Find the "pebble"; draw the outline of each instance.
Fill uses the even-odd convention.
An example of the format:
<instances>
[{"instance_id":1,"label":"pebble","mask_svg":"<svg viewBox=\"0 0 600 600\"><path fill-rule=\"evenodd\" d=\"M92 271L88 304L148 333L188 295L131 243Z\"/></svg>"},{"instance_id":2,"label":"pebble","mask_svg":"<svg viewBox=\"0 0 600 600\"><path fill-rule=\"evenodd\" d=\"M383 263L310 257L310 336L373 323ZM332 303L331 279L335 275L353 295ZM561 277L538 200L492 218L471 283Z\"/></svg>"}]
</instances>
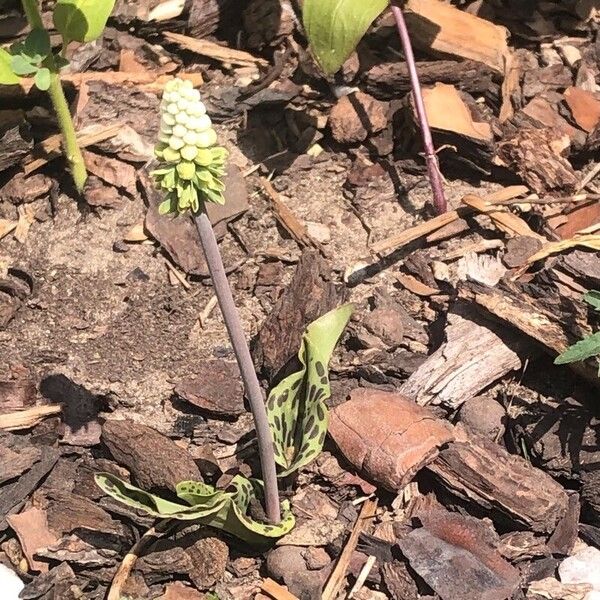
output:
<instances>
[{"instance_id":1,"label":"pebble","mask_svg":"<svg viewBox=\"0 0 600 600\"><path fill-rule=\"evenodd\" d=\"M574 555L567 558L560 564L558 570L561 582L566 583L587 583L593 586L593 592L600 592L600 550L593 547L588 547Z\"/></svg>"},{"instance_id":2,"label":"pebble","mask_svg":"<svg viewBox=\"0 0 600 600\"><path fill-rule=\"evenodd\" d=\"M19 577L11 569L0 563L0 588L2 591L2 600L19 600L19 595L25 586Z\"/></svg>"}]
</instances>

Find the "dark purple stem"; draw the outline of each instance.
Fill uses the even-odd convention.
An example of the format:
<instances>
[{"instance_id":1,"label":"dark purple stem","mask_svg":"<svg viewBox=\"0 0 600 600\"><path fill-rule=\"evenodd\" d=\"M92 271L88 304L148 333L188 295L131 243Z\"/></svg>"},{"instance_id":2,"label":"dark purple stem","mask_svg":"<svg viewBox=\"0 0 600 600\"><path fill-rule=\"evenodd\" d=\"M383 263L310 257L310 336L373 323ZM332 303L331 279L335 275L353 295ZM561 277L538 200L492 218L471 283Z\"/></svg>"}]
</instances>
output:
<instances>
[{"instance_id":1,"label":"dark purple stem","mask_svg":"<svg viewBox=\"0 0 600 600\"><path fill-rule=\"evenodd\" d=\"M402 10L398 4L398 0L390 0L392 10L406 61L410 79L417 116L421 130L426 162L431 186L433 194L434 204L437 213L441 214L447 212L447 204L443 188L443 184L438 161L433 142L424 104L410 38Z\"/></svg>"},{"instance_id":2,"label":"dark purple stem","mask_svg":"<svg viewBox=\"0 0 600 600\"><path fill-rule=\"evenodd\" d=\"M232 296L214 232L208 217L204 210L194 217L214 288L238 364L253 417L256 432L264 487L266 517L274 524L280 523L280 510L272 433L268 423L264 400L239 315Z\"/></svg>"}]
</instances>

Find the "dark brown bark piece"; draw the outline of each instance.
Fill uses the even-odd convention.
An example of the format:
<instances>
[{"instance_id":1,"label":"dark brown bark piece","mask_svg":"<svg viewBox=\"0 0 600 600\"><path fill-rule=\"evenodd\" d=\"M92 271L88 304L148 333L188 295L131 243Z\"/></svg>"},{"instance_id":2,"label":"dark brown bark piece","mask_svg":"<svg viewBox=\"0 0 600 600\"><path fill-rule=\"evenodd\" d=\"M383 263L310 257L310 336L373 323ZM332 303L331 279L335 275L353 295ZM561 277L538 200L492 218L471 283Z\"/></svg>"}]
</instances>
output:
<instances>
[{"instance_id":1,"label":"dark brown bark piece","mask_svg":"<svg viewBox=\"0 0 600 600\"><path fill-rule=\"evenodd\" d=\"M573 79L572 73L570 68L562 64L549 65L551 66L527 70L523 79L522 93L527 98L533 97L550 90L563 90L572 85Z\"/></svg>"},{"instance_id":2,"label":"dark brown bark piece","mask_svg":"<svg viewBox=\"0 0 600 600\"><path fill-rule=\"evenodd\" d=\"M7 526L6 517L18 511L25 503L30 494L35 490L39 483L52 469L56 463L60 455L60 451L45 446L41 451L42 455L41 459L36 463L23 475L14 483L3 486L0 490L0 532L5 530Z\"/></svg>"},{"instance_id":3,"label":"dark brown bark piece","mask_svg":"<svg viewBox=\"0 0 600 600\"><path fill-rule=\"evenodd\" d=\"M129 469L138 485L149 491L153 490L168 489L174 491L177 484L185 480L202 480L200 472L191 456L171 440L157 431L129 420L111 420L104 423L102 430L102 441L106 444L114 458Z\"/></svg>"},{"instance_id":4,"label":"dark brown bark piece","mask_svg":"<svg viewBox=\"0 0 600 600\"><path fill-rule=\"evenodd\" d=\"M244 391L237 364L218 360L204 362L200 365L194 378L186 379L178 384L174 391L178 396L197 407L204 413L216 418L234 419L245 412L243 395Z\"/></svg>"},{"instance_id":5,"label":"dark brown bark piece","mask_svg":"<svg viewBox=\"0 0 600 600\"><path fill-rule=\"evenodd\" d=\"M330 267L317 251L307 249L302 254L292 281L283 293L269 316L262 325L254 341L252 351L255 365L270 379L298 352L303 332L307 325L320 316L331 310L343 302L344 294L332 281Z\"/></svg>"},{"instance_id":6,"label":"dark brown bark piece","mask_svg":"<svg viewBox=\"0 0 600 600\"><path fill-rule=\"evenodd\" d=\"M401 561L395 560L393 561L384 563L381 567L381 572L386 588L393 600L416 600L419 598L417 586L413 578L408 571L407 566Z\"/></svg>"},{"instance_id":7,"label":"dark brown bark piece","mask_svg":"<svg viewBox=\"0 0 600 600\"><path fill-rule=\"evenodd\" d=\"M467 60L463 61L439 60L441 61L422 61L416 63L420 81L423 86L428 86L440 83L452 84L467 92L474 93L481 93L497 89L497 85L492 82L493 70L485 65L476 61ZM368 69L364 75L365 91L379 98L388 99L396 98L400 95L411 91L411 84L407 66L405 62L398 61L390 63L379 63Z\"/></svg>"},{"instance_id":8,"label":"dark brown bark piece","mask_svg":"<svg viewBox=\"0 0 600 600\"><path fill-rule=\"evenodd\" d=\"M504 564L503 568L493 568L479 557L460 545L455 545L436 536L425 528L421 528L414 531L398 542L403 553L408 559L412 568L445 600L463 600L467 598L476 598L480 600L504 600L510 598L519 585L518 571L498 557ZM460 565L460 576L457 576L457 565Z\"/></svg>"},{"instance_id":9,"label":"dark brown bark piece","mask_svg":"<svg viewBox=\"0 0 600 600\"><path fill-rule=\"evenodd\" d=\"M563 488L549 476L520 457L511 455L503 448L497 444L480 437L471 436L467 441L450 443L427 468L438 476L444 486L453 493L464 500L475 504L490 512L491 519L517 526L525 526L537 532L552 532L567 512L568 498Z\"/></svg>"},{"instance_id":10,"label":"dark brown bark piece","mask_svg":"<svg viewBox=\"0 0 600 600\"><path fill-rule=\"evenodd\" d=\"M568 320L556 310L554 305L551 310L542 304L543 297L534 299L519 290L516 285L504 283L499 287L493 288L469 281L459 286L459 296L472 301L483 310L539 342L552 354L556 355L562 353L573 343L589 332L589 326L577 314L570 315ZM581 363L572 363L570 367L594 386L600 386L600 380L597 376L597 367L587 362Z\"/></svg>"},{"instance_id":11,"label":"dark brown bark piece","mask_svg":"<svg viewBox=\"0 0 600 600\"><path fill-rule=\"evenodd\" d=\"M49 528L61 536L77 533L83 540L85 536L85 531L115 536L122 541L125 542L131 539L131 535L128 529L119 521L111 517L109 513L102 508L95 502L71 492L56 490L45 490L47 521Z\"/></svg>"},{"instance_id":12,"label":"dark brown bark piece","mask_svg":"<svg viewBox=\"0 0 600 600\"><path fill-rule=\"evenodd\" d=\"M506 251L502 259L505 265L510 268L517 268L526 264L528 258L541 249L543 242L538 238L527 236L518 236L509 239L506 244Z\"/></svg>"},{"instance_id":13,"label":"dark brown bark piece","mask_svg":"<svg viewBox=\"0 0 600 600\"><path fill-rule=\"evenodd\" d=\"M41 457L42 453L40 449L26 443L19 437L8 433L4 433L0 435L0 484L10 480L21 475L32 467Z\"/></svg>"},{"instance_id":14,"label":"dark brown bark piece","mask_svg":"<svg viewBox=\"0 0 600 600\"><path fill-rule=\"evenodd\" d=\"M243 12L243 20L244 28L247 34L247 44L249 48L260 49L267 45L276 46L293 33L295 26L295 14L290 0L251 0Z\"/></svg>"},{"instance_id":15,"label":"dark brown bark piece","mask_svg":"<svg viewBox=\"0 0 600 600\"><path fill-rule=\"evenodd\" d=\"M222 25L235 16L236 0L192 0L187 25L188 30L187 34L193 38L200 39L208 36L212 34Z\"/></svg>"},{"instance_id":16,"label":"dark brown bark piece","mask_svg":"<svg viewBox=\"0 0 600 600\"><path fill-rule=\"evenodd\" d=\"M24 113L21 111L10 111L0 111L0 172L19 163L23 157L27 155L33 147L33 142L29 132L29 125L24 119Z\"/></svg>"},{"instance_id":17,"label":"dark brown bark piece","mask_svg":"<svg viewBox=\"0 0 600 600\"><path fill-rule=\"evenodd\" d=\"M578 538L578 529L580 513L580 503L578 494L574 493L569 496L568 509L565 515L559 522L554 532L547 542L547 546L554 555L561 555L566 556L570 555Z\"/></svg>"}]
</instances>

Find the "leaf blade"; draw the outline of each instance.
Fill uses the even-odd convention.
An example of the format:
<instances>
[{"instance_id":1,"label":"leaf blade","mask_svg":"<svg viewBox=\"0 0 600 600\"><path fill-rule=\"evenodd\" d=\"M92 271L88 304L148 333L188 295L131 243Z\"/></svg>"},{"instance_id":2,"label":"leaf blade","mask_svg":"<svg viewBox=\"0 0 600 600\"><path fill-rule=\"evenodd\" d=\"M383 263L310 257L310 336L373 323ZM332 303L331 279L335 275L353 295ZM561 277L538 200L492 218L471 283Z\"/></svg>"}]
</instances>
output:
<instances>
[{"instance_id":1,"label":"leaf blade","mask_svg":"<svg viewBox=\"0 0 600 600\"><path fill-rule=\"evenodd\" d=\"M61 34L65 43L72 41L87 42L92 41L100 36L114 7L115 0L58 0L53 13L53 21L56 28Z\"/></svg>"},{"instance_id":2,"label":"leaf blade","mask_svg":"<svg viewBox=\"0 0 600 600\"><path fill-rule=\"evenodd\" d=\"M373 21L388 5L388 0L304 0L302 15L305 30L313 53L318 63L325 73L332 74L339 69L352 52Z\"/></svg>"},{"instance_id":3,"label":"leaf blade","mask_svg":"<svg viewBox=\"0 0 600 600\"><path fill-rule=\"evenodd\" d=\"M11 66L12 61L13 57L8 51L3 48L0 48L0 85L12 85L19 84L20 80L17 74L15 74Z\"/></svg>"},{"instance_id":4,"label":"leaf blade","mask_svg":"<svg viewBox=\"0 0 600 600\"><path fill-rule=\"evenodd\" d=\"M583 299L585 302L592 306L595 310L600 311L600 291L592 290L583 295Z\"/></svg>"},{"instance_id":5,"label":"leaf blade","mask_svg":"<svg viewBox=\"0 0 600 600\"><path fill-rule=\"evenodd\" d=\"M594 356L600 355L600 332L597 332L577 342L569 347L554 360L555 365L566 364L585 360Z\"/></svg>"}]
</instances>

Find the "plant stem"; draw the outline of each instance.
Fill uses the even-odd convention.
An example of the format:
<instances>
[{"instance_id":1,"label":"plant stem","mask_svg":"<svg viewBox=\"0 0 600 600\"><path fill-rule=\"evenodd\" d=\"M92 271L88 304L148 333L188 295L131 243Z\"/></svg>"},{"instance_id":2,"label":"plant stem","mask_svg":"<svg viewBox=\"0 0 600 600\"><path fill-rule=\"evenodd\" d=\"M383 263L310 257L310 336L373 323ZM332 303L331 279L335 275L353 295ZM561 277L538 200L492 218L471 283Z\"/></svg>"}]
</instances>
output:
<instances>
[{"instance_id":1,"label":"plant stem","mask_svg":"<svg viewBox=\"0 0 600 600\"><path fill-rule=\"evenodd\" d=\"M264 487L266 517L274 524L280 523L280 512L272 434L268 423L263 394L254 367L239 315L234 302L218 247L217 241L209 219L203 207L201 211L194 218L208 266L214 288L238 364L252 413L257 437Z\"/></svg>"},{"instance_id":2,"label":"plant stem","mask_svg":"<svg viewBox=\"0 0 600 600\"><path fill-rule=\"evenodd\" d=\"M433 194L434 204L437 213L441 214L447 212L447 204L443 188L443 184L437 156L433 142L424 104L413 52L409 35L402 9L398 4L398 0L390 0L391 7L396 23L399 36L407 64L417 116L421 131L428 173Z\"/></svg>"},{"instance_id":3,"label":"plant stem","mask_svg":"<svg viewBox=\"0 0 600 600\"><path fill-rule=\"evenodd\" d=\"M63 138L65 154L70 166L73 179L78 192L82 192L87 178L87 174L82 154L78 144L75 130L70 112L64 93L53 55L51 54L44 62L50 71L50 84L48 92L58 120L59 125ZM24 9L28 22L33 29L43 29L43 24L37 0L22 0Z\"/></svg>"}]
</instances>

